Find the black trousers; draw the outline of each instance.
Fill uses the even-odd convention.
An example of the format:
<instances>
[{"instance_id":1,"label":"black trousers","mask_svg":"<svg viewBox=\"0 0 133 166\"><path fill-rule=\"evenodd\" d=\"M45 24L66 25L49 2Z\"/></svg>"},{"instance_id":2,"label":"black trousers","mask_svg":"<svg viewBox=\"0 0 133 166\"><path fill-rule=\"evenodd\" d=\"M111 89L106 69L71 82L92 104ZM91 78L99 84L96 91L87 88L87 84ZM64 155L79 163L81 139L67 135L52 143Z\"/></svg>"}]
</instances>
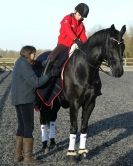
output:
<instances>
[{"instance_id":1,"label":"black trousers","mask_svg":"<svg viewBox=\"0 0 133 166\"><path fill-rule=\"evenodd\" d=\"M48 56L48 60L46 64L44 72L45 74L49 72L52 68L56 69L58 69L56 68L61 69L62 66L67 59L68 58L69 48L63 45L58 44L54 49Z\"/></svg>"},{"instance_id":2,"label":"black trousers","mask_svg":"<svg viewBox=\"0 0 133 166\"><path fill-rule=\"evenodd\" d=\"M33 107L33 103L29 103L27 104L21 104L16 106L16 110L18 123L18 126L16 134L18 136L22 136L26 138L31 138L34 136L32 135L34 128L34 114Z\"/></svg>"},{"instance_id":3,"label":"black trousers","mask_svg":"<svg viewBox=\"0 0 133 166\"><path fill-rule=\"evenodd\" d=\"M59 58L58 57L59 56L61 57L59 59L62 61L63 64L63 60L64 62L66 58L67 58L69 50L69 48L63 45L59 44L54 48L54 50L49 54L48 59L49 57L50 61L54 61Z\"/></svg>"}]
</instances>

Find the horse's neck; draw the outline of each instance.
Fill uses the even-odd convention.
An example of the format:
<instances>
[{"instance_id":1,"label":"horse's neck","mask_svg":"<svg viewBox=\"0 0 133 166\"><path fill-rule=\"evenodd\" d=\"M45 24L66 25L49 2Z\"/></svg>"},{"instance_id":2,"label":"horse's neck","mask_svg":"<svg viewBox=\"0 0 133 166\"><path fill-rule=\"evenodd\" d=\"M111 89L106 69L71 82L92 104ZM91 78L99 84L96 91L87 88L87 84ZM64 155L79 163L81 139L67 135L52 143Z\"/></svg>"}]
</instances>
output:
<instances>
[{"instance_id":1,"label":"horse's neck","mask_svg":"<svg viewBox=\"0 0 133 166\"><path fill-rule=\"evenodd\" d=\"M100 64L98 63L102 63L105 50L106 43L106 39L109 34L108 31L108 29L104 30L102 30L98 32L97 32L89 38L87 42L86 41L86 46L85 46L87 49L88 54L89 54L88 58L91 62L92 63L95 65L99 64L98 65Z\"/></svg>"},{"instance_id":2,"label":"horse's neck","mask_svg":"<svg viewBox=\"0 0 133 166\"><path fill-rule=\"evenodd\" d=\"M87 59L88 63L92 64L95 68L96 67L99 66L102 62L102 47L100 46L97 46L93 47L89 49L88 49L87 53L88 51L87 55Z\"/></svg>"}]
</instances>

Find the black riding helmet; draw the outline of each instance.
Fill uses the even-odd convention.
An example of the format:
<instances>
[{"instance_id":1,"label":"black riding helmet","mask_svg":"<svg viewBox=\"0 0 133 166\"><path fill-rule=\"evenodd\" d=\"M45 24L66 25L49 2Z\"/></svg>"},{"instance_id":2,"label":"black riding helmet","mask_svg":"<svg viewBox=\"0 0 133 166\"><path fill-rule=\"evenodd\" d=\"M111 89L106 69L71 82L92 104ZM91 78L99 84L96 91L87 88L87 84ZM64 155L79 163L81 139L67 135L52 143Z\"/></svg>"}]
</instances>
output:
<instances>
[{"instance_id":1,"label":"black riding helmet","mask_svg":"<svg viewBox=\"0 0 133 166\"><path fill-rule=\"evenodd\" d=\"M87 4L83 3L79 3L75 8L76 11L84 18L86 18L89 12L89 8Z\"/></svg>"}]
</instances>

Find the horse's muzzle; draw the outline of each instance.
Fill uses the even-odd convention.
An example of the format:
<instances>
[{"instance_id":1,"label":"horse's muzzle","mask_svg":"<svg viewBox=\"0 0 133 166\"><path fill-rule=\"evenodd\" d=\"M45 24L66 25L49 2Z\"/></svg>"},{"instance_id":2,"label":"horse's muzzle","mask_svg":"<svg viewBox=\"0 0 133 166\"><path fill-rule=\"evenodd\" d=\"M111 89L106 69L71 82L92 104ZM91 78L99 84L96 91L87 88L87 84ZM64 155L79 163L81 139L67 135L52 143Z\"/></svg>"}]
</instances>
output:
<instances>
[{"instance_id":1,"label":"horse's muzzle","mask_svg":"<svg viewBox=\"0 0 133 166\"><path fill-rule=\"evenodd\" d=\"M123 67L124 66L117 68L113 68L112 70L112 74L113 76L118 78L122 76L124 72Z\"/></svg>"}]
</instances>

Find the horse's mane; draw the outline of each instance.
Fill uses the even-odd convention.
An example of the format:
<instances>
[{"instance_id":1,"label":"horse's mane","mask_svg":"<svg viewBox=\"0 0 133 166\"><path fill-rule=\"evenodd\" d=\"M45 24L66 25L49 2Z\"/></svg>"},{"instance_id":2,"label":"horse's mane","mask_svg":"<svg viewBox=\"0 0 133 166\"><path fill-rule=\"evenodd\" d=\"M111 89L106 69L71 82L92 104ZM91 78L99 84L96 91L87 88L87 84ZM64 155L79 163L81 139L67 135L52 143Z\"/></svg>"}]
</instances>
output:
<instances>
[{"instance_id":1,"label":"horse's mane","mask_svg":"<svg viewBox=\"0 0 133 166\"><path fill-rule=\"evenodd\" d=\"M86 45L88 46L86 47L92 47L96 45L97 44L98 45L102 44L100 43L103 42L107 36L108 34L109 36L110 28L106 28L108 29L103 29L96 32L91 36L90 36L85 44Z\"/></svg>"}]
</instances>

